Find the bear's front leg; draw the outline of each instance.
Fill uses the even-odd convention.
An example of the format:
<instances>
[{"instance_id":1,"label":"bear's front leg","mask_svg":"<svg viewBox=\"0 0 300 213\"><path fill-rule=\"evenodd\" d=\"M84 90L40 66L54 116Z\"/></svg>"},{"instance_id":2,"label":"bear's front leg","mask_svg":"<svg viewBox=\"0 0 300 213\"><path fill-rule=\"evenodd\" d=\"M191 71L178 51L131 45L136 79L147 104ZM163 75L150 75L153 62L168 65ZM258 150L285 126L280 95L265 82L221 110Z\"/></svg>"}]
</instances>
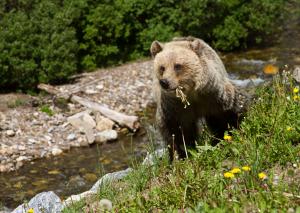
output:
<instances>
[{"instance_id":1,"label":"bear's front leg","mask_svg":"<svg viewBox=\"0 0 300 213\"><path fill-rule=\"evenodd\" d=\"M175 152L177 153L179 158L186 158L186 152L187 152L186 148L190 147L194 147L197 139L197 126L195 121L189 116L184 116L180 117L177 113L171 115L166 113L161 116L162 120L160 122L160 131L162 135L164 140L167 144L170 160L172 162L175 156Z\"/></svg>"}]
</instances>

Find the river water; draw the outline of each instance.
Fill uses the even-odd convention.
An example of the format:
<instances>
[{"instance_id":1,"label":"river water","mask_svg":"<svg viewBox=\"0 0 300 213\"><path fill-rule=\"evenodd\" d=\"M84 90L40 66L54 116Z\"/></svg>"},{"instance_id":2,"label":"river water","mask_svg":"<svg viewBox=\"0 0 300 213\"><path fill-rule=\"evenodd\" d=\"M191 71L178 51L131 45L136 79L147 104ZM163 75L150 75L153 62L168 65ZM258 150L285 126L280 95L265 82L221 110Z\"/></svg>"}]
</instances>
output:
<instances>
[{"instance_id":1,"label":"river water","mask_svg":"<svg viewBox=\"0 0 300 213\"><path fill-rule=\"evenodd\" d=\"M135 136L128 134L123 136L115 143L106 144L99 147L95 145L87 148L75 148L61 156L37 160L27 164L18 171L2 174L0 174L0 203L6 207L13 208L24 201L29 199L41 191L53 191L60 196L64 198L72 194L77 194L90 188L97 179L106 173L124 169L130 166L136 165L153 145L153 141L148 133L151 132L154 114L152 109L143 114L147 114L143 129ZM259 49L252 49L242 52L229 53L221 56L231 77L235 79L256 78L260 78L264 79L267 77L263 71L264 67L269 64L282 68L286 65L292 68L295 65L300 65L300 15L291 17L284 26L283 32L275 45Z\"/></svg>"}]
</instances>

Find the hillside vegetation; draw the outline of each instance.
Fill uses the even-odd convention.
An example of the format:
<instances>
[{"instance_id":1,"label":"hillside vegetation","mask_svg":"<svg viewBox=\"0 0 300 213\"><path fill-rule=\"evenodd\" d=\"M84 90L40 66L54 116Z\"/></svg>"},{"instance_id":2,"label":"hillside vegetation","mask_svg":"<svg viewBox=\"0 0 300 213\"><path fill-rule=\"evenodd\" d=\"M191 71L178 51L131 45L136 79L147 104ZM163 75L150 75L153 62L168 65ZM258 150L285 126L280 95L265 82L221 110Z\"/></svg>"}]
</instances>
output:
<instances>
[{"instance_id":1,"label":"hillside vegetation","mask_svg":"<svg viewBox=\"0 0 300 213\"><path fill-rule=\"evenodd\" d=\"M299 86L295 86L289 78L276 76L273 83L257 90L257 99L247 114L239 129L235 129L227 133L217 146L210 146L211 136L208 132L204 132L196 150L188 150L191 154L189 158L184 160L176 160L170 166L167 159L158 159L155 165L151 167L140 165L123 181L116 183L110 183L100 188L98 198L77 203L64 211L65 213L82 211L84 207L100 199L106 198L111 200L113 204L113 212L179 212L218 212L300 212L300 206L300 95ZM99 208L93 211L98 212Z\"/></svg>"}]
</instances>

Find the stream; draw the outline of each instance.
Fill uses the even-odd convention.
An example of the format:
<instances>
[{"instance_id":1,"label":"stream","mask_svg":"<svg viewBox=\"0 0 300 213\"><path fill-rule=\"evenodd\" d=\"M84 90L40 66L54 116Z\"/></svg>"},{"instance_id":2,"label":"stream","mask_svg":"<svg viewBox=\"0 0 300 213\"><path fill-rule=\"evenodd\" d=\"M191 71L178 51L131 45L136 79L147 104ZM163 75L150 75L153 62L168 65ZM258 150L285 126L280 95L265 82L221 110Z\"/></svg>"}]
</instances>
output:
<instances>
[{"instance_id":1,"label":"stream","mask_svg":"<svg viewBox=\"0 0 300 213\"><path fill-rule=\"evenodd\" d=\"M117 142L105 144L100 146L94 145L90 147L82 148L73 148L68 152L56 157L36 160L26 164L22 168L17 171L8 173L0 173L0 184L1 188L0 195L0 210L2 205L9 208L14 208L23 201L28 200L36 194L42 191L53 191L63 199L72 194L77 194L89 189L103 174L124 169L136 164L144 157L149 150L152 144L148 133L152 131L152 127L154 114L154 110L151 109L145 122L142 129L134 136L129 134L121 136ZM261 49L251 49L246 51L240 52L229 53L222 56L224 63L231 78L236 79L258 78L267 79L263 71L264 67L269 64L279 67L281 71L285 64L289 67L296 65L300 65L300 18L296 16L290 19L288 24L284 25L284 29L276 44L272 46Z\"/></svg>"}]
</instances>

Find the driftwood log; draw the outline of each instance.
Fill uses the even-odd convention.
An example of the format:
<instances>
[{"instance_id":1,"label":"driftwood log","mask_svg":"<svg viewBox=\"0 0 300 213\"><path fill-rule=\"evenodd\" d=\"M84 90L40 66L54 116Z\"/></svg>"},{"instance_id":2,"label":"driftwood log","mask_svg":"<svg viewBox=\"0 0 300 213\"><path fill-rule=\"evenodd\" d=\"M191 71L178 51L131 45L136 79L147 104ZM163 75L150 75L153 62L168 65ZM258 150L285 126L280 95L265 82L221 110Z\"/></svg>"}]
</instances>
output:
<instances>
[{"instance_id":1,"label":"driftwood log","mask_svg":"<svg viewBox=\"0 0 300 213\"><path fill-rule=\"evenodd\" d=\"M40 84L39 83L38 88L58 97L66 99L66 100L78 103L94 111L98 111L99 112L104 116L112 120L117 123L121 126L125 126L131 130L136 131L140 126L139 122L139 118L136 116L131 116L118 112L107 107L103 105L89 100L85 98L80 97L76 95L63 93L59 90L54 87L54 86L46 84Z\"/></svg>"},{"instance_id":2,"label":"driftwood log","mask_svg":"<svg viewBox=\"0 0 300 213\"><path fill-rule=\"evenodd\" d=\"M98 111L99 112L104 116L116 122L122 126L125 126L134 131L136 131L139 127L139 120L137 116L130 116L113 110L108 108L105 106L95 102L93 102L87 99L80 97L76 95L72 95L71 100L72 102L76 102L94 111Z\"/></svg>"}]
</instances>

